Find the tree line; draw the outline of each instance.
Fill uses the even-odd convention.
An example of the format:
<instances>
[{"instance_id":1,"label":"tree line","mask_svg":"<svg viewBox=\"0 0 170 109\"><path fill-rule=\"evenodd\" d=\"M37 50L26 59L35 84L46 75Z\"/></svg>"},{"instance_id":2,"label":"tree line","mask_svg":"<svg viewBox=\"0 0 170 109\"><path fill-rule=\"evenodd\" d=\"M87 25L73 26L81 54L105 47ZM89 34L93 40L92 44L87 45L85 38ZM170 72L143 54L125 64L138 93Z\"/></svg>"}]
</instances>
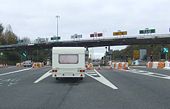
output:
<instances>
[{"instance_id":1,"label":"tree line","mask_svg":"<svg viewBox=\"0 0 170 109\"><path fill-rule=\"evenodd\" d=\"M5 45L12 44L16 44L17 42L17 38L16 34L12 31L12 28L9 24L5 29L2 25L1 23L0 25L0 45Z\"/></svg>"},{"instance_id":2,"label":"tree line","mask_svg":"<svg viewBox=\"0 0 170 109\"><path fill-rule=\"evenodd\" d=\"M22 50L8 50L0 51L0 64L13 64L13 65L17 63L18 62L22 62L27 60L31 60L35 62L36 61L41 62L45 62L50 56L49 54L50 50L36 49L29 50L29 52L26 50L20 49ZM14 33L11 26L9 25L6 27L4 27L0 22L0 46L3 45L19 44L22 43L30 43L30 38L26 37L21 38L21 39ZM25 57L23 57L22 53L26 53L27 56Z\"/></svg>"},{"instance_id":3,"label":"tree line","mask_svg":"<svg viewBox=\"0 0 170 109\"><path fill-rule=\"evenodd\" d=\"M159 61L163 58L161 56L162 52L161 50L166 47L167 48L170 50L170 45L168 44L160 45L162 44L157 45L159 44L151 44L149 45L132 45L126 46L128 47L124 49L119 51L119 50L113 52L113 60L127 60L125 59L129 58L133 60L134 59L133 54L134 50L146 49L147 50L147 54L145 58L144 59L145 61L149 61L150 59L151 54L152 56L154 61ZM168 52L167 57L169 60L170 58L170 52Z\"/></svg>"}]
</instances>

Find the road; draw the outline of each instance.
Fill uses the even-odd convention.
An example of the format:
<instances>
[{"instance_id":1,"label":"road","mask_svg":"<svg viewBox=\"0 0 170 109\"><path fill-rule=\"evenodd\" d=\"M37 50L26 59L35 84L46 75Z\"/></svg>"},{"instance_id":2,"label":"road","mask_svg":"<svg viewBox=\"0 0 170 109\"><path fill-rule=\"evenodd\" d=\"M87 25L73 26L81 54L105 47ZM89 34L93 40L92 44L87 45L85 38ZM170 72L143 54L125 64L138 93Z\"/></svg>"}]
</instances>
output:
<instances>
[{"instance_id":1,"label":"road","mask_svg":"<svg viewBox=\"0 0 170 109\"><path fill-rule=\"evenodd\" d=\"M153 69L149 69L138 67L131 67L130 70L116 70L105 68L98 70L91 70L87 71L86 76L83 81L72 79L56 80L49 75L44 78L38 79L45 74L45 76L52 67L45 67L36 69L30 68L19 68L15 67L5 68L0 68L0 109L170 109L170 71L166 70ZM34 82L38 80L38 82Z\"/></svg>"}]
</instances>

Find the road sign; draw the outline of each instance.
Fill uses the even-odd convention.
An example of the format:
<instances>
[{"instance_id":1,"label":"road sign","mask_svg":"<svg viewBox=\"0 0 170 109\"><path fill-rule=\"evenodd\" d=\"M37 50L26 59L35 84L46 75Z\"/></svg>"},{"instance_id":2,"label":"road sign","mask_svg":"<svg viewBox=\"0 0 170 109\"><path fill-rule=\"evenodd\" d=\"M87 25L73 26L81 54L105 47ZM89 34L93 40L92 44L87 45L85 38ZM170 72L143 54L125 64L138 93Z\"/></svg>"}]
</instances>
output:
<instances>
[{"instance_id":1,"label":"road sign","mask_svg":"<svg viewBox=\"0 0 170 109\"><path fill-rule=\"evenodd\" d=\"M54 36L55 37L51 37L51 40L60 40L61 38L62 37L58 37Z\"/></svg>"},{"instance_id":2,"label":"road sign","mask_svg":"<svg viewBox=\"0 0 170 109\"><path fill-rule=\"evenodd\" d=\"M71 39L75 39L80 38L78 39L82 38L82 35L75 34L71 36Z\"/></svg>"},{"instance_id":3,"label":"road sign","mask_svg":"<svg viewBox=\"0 0 170 109\"><path fill-rule=\"evenodd\" d=\"M127 31L119 31L117 32L113 32L113 36L116 36L127 35Z\"/></svg>"},{"instance_id":4,"label":"road sign","mask_svg":"<svg viewBox=\"0 0 170 109\"><path fill-rule=\"evenodd\" d=\"M103 33L98 33L98 37L102 37L103 35Z\"/></svg>"},{"instance_id":5,"label":"road sign","mask_svg":"<svg viewBox=\"0 0 170 109\"><path fill-rule=\"evenodd\" d=\"M92 34L90 34L90 37L102 37L103 35L103 33L99 33L95 32Z\"/></svg>"},{"instance_id":6,"label":"road sign","mask_svg":"<svg viewBox=\"0 0 170 109\"><path fill-rule=\"evenodd\" d=\"M139 30L139 34L144 34L155 33L157 31L154 29L150 29L146 28L145 30Z\"/></svg>"},{"instance_id":7,"label":"road sign","mask_svg":"<svg viewBox=\"0 0 170 109\"><path fill-rule=\"evenodd\" d=\"M22 53L22 54L25 58L27 56L26 53Z\"/></svg>"},{"instance_id":8,"label":"road sign","mask_svg":"<svg viewBox=\"0 0 170 109\"><path fill-rule=\"evenodd\" d=\"M134 50L133 53L133 58L135 59L139 59L140 54L139 50Z\"/></svg>"},{"instance_id":9,"label":"road sign","mask_svg":"<svg viewBox=\"0 0 170 109\"><path fill-rule=\"evenodd\" d=\"M168 48L164 48L163 47L162 52L166 54L167 53L169 52Z\"/></svg>"},{"instance_id":10,"label":"road sign","mask_svg":"<svg viewBox=\"0 0 170 109\"><path fill-rule=\"evenodd\" d=\"M94 37L94 34L90 34L90 37Z\"/></svg>"}]
</instances>

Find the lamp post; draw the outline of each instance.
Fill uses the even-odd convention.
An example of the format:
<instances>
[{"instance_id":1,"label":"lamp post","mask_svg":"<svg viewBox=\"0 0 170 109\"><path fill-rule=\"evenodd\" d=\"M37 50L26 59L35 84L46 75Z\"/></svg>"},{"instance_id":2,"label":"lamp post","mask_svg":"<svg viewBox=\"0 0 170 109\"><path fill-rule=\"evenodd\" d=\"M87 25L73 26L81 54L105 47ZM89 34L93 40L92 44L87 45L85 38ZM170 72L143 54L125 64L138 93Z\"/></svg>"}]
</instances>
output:
<instances>
[{"instance_id":1,"label":"lamp post","mask_svg":"<svg viewBox=\"0 0 170 109\"><path fill-rule=\"evenodd\" d=\"M58 15L56 16L57 20L57 38L58 36L58 19L61 17Z\"/></svg>"}]
</instances>

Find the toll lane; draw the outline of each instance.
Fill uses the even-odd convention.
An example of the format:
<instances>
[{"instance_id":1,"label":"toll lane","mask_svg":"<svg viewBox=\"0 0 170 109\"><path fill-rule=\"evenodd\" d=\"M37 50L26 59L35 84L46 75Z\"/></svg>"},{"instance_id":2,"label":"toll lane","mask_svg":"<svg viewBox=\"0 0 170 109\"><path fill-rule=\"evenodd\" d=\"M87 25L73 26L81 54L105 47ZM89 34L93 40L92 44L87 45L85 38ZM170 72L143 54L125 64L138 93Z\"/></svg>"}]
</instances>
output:
<instances>
[{"instance_id":1,"label":"toll lane","mask_svg":"<svg viewBox=\"0 0 170 109\"><path fill-rule=\"evenodd\" d=\"M32 69L18 73L2 76L0 78L0 82L3 84L0 84L0 108L13 109L21 109L25 108L34 109L78 109L122 109L168 109L170 106L169 101L170 103L170 83L169 85L170 80L168 80L136 74L125 71L120 70L106 69L97 70L97 72L94 70L86 72L86 76L83 80L71 79L66 79L56 80L50 76L47 77L37 83L33 83L39 78L50 70L51 70L51 67L43 67L45 68ZM117 87L116 90L103 83L102 82L108 83L113 85ZM101 83L98 78L105 78ZM14 84L9 86L12 81ZM6 80L2 82L1 79L2 80Z\"/></svg>"}]
</instances>

